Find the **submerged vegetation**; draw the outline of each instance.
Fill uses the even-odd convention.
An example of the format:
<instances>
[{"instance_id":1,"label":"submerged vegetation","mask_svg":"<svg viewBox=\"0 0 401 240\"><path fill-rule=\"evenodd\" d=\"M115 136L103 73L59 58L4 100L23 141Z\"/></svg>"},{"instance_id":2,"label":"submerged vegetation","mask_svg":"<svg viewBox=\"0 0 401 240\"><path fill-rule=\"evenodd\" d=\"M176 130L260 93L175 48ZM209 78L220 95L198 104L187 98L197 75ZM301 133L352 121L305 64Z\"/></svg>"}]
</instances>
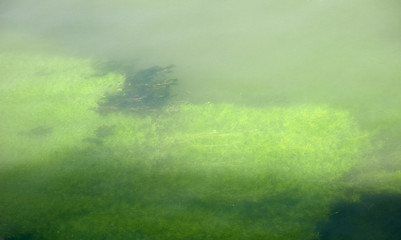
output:
<instances>
[{"instance_id":1,"label":"submerged vegetation","mask_svg":"<svg viewBox=\"0 0 401 240\"><path fill-rule=\"evenodd\" d=\"M2 121L1 126L0 153L0 238L9 239L229 239L278 239L283 240L318 239L317 224L329 218L331 204L338 200L358 201L359 193L349 191L353 184L342 178L363 159L369 146L369 135L360 130L347 111L326 106L301 106L266 108L241 107L229 104L179 104L161 107L169 96L169 88L175 81L165 76L172 68L155 67L132 74L111 73L102 75L97 74L89 60L69 59L44 56L5 55L0 55L1 61L9 63L0 67L0 73L7 80L0 83ZM120 112L158 109L158 115L120 114ZM388 175L388 183L398 187L400 174ZM101 115L91 109L98 108L110 114ZM387 187L388 191L396 189Z\"/></svg>"},{"instance_id":2,"label":"submerged vegetation","mask_svg":"<svg viewBox=\"0 0 401 240\"><path fill-rule=\"evenodd\" d=\"M98 110L100 113L121 112L132 112L141 113L149 111L153 111L162 107L171 99L171 86L177 83L177 79L169 79L167 75L171 72L173 65L165 67L156 66L134 73L126 67L120 67L116 66L116 71L121 71L125 76L125 81L122 87L115 93L110 94L104 97L99 104Z\"/></svg>"}]
</instances>

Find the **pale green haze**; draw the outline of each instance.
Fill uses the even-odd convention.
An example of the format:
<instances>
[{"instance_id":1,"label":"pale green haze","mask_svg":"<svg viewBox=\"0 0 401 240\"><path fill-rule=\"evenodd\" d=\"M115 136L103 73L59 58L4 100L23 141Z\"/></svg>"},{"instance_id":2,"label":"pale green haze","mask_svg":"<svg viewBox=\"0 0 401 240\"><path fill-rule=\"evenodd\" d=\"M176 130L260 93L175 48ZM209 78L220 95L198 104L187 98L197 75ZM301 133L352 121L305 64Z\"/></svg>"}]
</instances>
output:
<instances>
[{"instance_id":1,"label":"pale green haze","mask_svg":"<svg viewBox=\"0 0 401 240\"><path fill-rule=\"evenodd\" d=\"M77 240L85 239L128 240L222 239L233 240L334 240L401 239L401 93L401 3L394 0L293 0L217 1L73 0L65 1L2 0L0 8L0 240Z\"/></svg>"}]
</instances>

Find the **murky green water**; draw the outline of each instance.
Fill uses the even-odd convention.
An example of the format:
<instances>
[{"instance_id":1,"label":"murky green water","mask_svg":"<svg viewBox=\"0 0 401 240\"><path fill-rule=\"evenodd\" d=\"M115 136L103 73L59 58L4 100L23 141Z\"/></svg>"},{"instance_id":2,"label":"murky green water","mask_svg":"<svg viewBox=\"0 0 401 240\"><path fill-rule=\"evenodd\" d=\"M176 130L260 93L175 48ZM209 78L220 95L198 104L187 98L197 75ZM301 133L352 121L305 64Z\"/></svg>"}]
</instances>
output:
<instances>
[{"instance_id":1,"label":"murky green water","mask_svg":"<svg viewBox=\"0 0 401 240\"><path fill-rule=\"evenodd\" d=\"M334 239L400 239L398 206L401 178L400 72L401 58L399 4L395 1L336 1L328 0L228 2L224 1L161 2L119 0L112 3L107 1L41 1L3 1L0 5L1 40L0 45L0 239Z\"/></svg>"}]
</instances>

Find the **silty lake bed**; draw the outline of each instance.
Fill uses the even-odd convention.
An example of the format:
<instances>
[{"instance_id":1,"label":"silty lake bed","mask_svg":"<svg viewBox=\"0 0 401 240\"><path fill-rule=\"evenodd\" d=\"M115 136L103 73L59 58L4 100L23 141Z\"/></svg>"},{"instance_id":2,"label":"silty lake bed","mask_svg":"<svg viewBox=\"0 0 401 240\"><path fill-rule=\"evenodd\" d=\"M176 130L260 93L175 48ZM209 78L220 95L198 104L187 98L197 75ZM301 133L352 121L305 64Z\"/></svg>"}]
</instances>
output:
<instances>
[{"instance_id":1,"label":"silty lake bed","mask_svg":"<svg viewBox=\"0 0 401 240\"><path fill-rule=\"evenodd\" d=\"M400 70L401 61L399 5L396 1L290 1L216 2L194 1L190 2L120 1L64 1L60 2L6 1L0 3L1 48L0 63L0 135L0 238L7 239L338 239L399 239L399 206L401 177Z\"/></svg>"}]
</instances>

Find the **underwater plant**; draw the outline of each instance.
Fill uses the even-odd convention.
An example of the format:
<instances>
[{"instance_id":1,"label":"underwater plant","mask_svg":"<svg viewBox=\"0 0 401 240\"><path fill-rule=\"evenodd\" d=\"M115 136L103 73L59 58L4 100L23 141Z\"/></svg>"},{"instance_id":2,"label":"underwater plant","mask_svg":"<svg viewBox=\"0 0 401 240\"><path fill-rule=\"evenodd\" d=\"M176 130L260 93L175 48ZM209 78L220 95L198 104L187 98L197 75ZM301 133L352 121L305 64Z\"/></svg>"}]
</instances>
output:
<instances>
[{"instance_id":1,"label":"underwater plant","mask_svg":"<svg viewBox=\"0 0 401 240\"><path fill-rule=\"evenodd\" d=\"M135 73L127 69L127 67L117 68L117 71L121 71L125 76L125 82L119 92L107 95L99 103L98 111L102 114L112 112L146 112L153 111L162 107L171 99L171 86L177 83L177 79L172 79L167 76L172 71L173 65L170 65L166 67L155 66Z\"/></svg>"},{"instance_id":2,"label":"underwater plant","mask_svg":"<svg viewBox=\"0 0 401 240\"><path fill-rule=\"evenodd\" d=\"M317 223L328 220L332 203L343 200L353 201L359 197L358 192L349 194L355 180L349 181L343 177L365 160L365 155L370 148L369 135L360 129L348 111L327 106L248 107L229 104L177 104L165 106L170 97L171 86L177 81L167 77L172 67L155 67L135 72L123 66L112 73L100 75L90 60L46 56L12 55L0 55L0 60L10 63L0 67L0 74L10 81L0 82L0 109L2 113L0 147L0 239L119 239L270 239L277 240L318 239ZM374 176L370 174L360 180L364 189L398 191L401 174L384 172ZM118 113L102 115L90 110L96 108L103 113ZM158 114L144 114L155 110Z\"/></svg>"}]
</instances>

